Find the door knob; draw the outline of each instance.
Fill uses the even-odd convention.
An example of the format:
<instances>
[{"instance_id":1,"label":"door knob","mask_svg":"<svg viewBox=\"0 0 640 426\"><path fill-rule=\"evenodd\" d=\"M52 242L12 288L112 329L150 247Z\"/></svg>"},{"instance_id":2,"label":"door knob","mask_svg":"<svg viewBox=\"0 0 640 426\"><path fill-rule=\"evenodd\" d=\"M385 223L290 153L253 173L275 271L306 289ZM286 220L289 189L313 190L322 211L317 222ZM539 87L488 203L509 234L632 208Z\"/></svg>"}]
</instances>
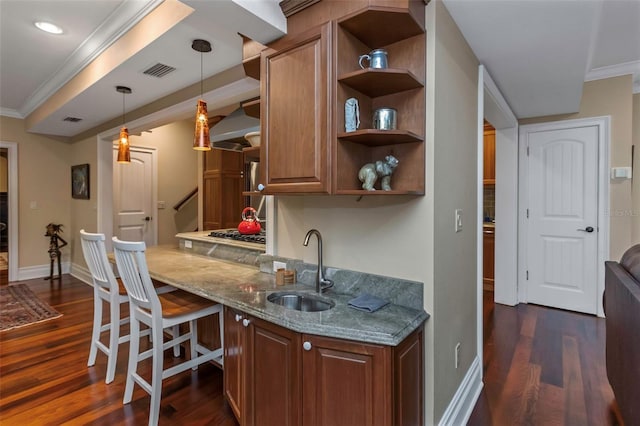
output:
<instances>
[{"instance_id":1,"label":"door knob","mask_svg":"<svg viewBox=\"0 0 640 426\"><path fill-rule=\"evenodd\" d=\"M147 216L142 220L147 222L151 220L152 219L148 216Z\"/></svg>"},{"instance_id":2,"label":"door knob","mask_svg":"<svg viewBox=\"0 0 640 426\"><path fill-rule=\"evenodd\" d=\"M240 314L236 314L235 317L235 321L238 322L242 319L242 316Z\"/></svg>"},{"instance_id":3,"label":"door knob","mask_svg":"<svg viewBox=\"0 0 640 426\"><path fill-rule=\"evenodd\" d=\"M583 232L592 233L594 230L594 228L590 226L589 226L584 229L576 229L579 231Z\"/></svg>"},{"instance_id":4,"label":"door knob","mask_svg":"<svg viewBox=\"0 0 640 426\"><path fill-rule=\"evenodd\" d=\"M307 341L306 340L303 344L303 349L306 351L310 351L312 349L312 345L311 342Z\"/></svg>"},{"instance_id":5,"label":"door knob","mask_svg":"<svg viewBox=\"0 0 640 426\"><path fill-rule=\"evenodd\" d=\"M242 323L244 327L248 327L250 323L250 320L248 319L244 319L242 322Z\"/></svg>"}]
</instances>

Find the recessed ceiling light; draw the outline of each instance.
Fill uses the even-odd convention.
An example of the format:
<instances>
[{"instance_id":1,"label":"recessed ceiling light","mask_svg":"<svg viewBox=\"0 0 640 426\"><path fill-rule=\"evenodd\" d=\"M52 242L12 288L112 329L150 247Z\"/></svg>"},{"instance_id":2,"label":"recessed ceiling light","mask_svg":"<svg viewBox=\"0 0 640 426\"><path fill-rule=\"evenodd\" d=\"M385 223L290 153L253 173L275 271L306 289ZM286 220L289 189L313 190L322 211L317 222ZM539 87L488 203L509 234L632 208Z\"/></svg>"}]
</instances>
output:
<instances>
[{"instance_id":1,"label":"recessed ceiling light","mask_svg":"<svg viewBox=\"0 0 640 426\"><path fill-rule=\"evenodd\" d=\"M39 21L40 22L35 22L35 26L41 30L52 34L62 34L63 32L62 28L54 24L49 22Z\"/></svg>"}]
</instances>

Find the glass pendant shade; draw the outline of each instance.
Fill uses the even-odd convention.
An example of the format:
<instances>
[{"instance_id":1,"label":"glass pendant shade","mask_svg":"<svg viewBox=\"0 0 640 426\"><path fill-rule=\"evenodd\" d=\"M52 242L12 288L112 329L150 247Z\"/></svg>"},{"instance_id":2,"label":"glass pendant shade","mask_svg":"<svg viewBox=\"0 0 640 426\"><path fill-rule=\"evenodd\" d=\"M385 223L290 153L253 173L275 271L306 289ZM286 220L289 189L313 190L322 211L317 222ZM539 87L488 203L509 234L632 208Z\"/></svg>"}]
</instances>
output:
<instances>
[{"instance_id":1,"label":"glass pendant shade","mask_svg":"<svg viewBox=\"0 0 640 426\"><path fill-rule=\"evenodd\" d=\"M202 100L198 100L196 116L195 131L193 149L203 151L211 150L209 138L209 123L208 119L207 106L206 102Z\"/></svg>"},{"instance_id":2,"label":"glass pendant shade","mask_svg":"<svg viewBox=\"0 0 640 426\"><path fill-rule=\"evenodd\" d=\"M129 135L127 127L122 127L120 131L118 150L117 163L130 163L130 154Z\"/></svg>"}]
</instances>

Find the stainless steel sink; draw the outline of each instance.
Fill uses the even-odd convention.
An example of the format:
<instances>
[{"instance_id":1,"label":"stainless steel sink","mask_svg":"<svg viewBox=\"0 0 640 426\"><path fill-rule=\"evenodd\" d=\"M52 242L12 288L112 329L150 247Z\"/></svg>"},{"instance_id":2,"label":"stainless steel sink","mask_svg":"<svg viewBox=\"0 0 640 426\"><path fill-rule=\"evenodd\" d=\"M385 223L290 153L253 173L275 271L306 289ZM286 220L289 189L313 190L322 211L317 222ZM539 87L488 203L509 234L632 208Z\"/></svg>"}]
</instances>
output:
<instances>
[{"instance_id":1,"label":"stainless steel sink","mask_svg":"<svg viewBox=\"0 0 640 426\"><path fill-rule=\"evenodd\" d=\"M335 302L308 293L286 292L276 292L269 295L266 299L270 302L285 307L283 308L306 312L316 312L328 310L335 306Z\"/></svg>"}]
</instances>

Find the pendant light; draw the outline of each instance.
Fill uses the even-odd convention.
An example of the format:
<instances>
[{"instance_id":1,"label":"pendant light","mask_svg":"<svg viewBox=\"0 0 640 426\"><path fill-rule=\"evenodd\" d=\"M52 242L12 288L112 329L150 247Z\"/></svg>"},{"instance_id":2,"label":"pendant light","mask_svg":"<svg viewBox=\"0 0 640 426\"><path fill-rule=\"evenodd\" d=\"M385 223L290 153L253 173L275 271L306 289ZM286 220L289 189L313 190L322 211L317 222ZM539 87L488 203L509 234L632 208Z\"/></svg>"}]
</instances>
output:
<instances>
[{"instance_id":1,"label":"pendant light","mask_svg":"<svg viewBox=\"0 0 640 426\"><path fill-rule=\"evenodd\" d=\"M200 52L201 72L200 89L200 99L198 100L197 107L195 125L195 131L193 149L201 151L206 151L210 150L209 129L207 106L206 102L202 99L203 95L203 53L212 51L211 45L207 40L197 39L192 42L192 49L196 51Z\"/></svg>"},{"instance_id":2,"label":"pendant light","mask_svg":"<svg viewBox=\"0 0 640 426\"><path fill-rule=\"evenodd\" d=\"M123 124L120 130L119 138L118 151L117 162L126 164L130 163L130 152L129 135L127 127L125 125L125 95L133 92L129 87L121 86L117 86L116 89L118 92L123 94Z\"/></svg>"}]
</instances>

